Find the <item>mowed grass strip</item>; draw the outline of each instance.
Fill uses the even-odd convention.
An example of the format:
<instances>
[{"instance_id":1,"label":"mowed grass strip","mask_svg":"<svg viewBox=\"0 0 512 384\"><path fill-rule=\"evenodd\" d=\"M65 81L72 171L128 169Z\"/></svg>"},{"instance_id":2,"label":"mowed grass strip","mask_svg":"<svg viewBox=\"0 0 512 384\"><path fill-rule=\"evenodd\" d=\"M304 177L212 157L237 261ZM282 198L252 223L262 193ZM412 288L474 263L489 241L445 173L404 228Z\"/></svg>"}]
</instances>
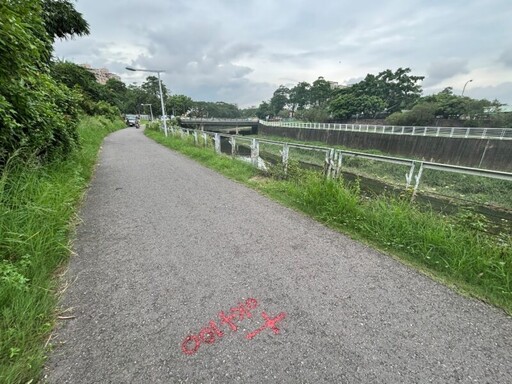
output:
<instances>
[{"instance_id":1,"label":"mowed grass strip","mask_svg":"<svg viewBox=\"0 0 512 384\"><path fill-rule=\"evenodd\" d=\"M510 234L503 234L499 237L489 236L454 218L446 217L432 211L421 210L406 196L399 198L383 195L369 197L362 194L357 185L347 185L341 180L327 180L318 173L298 169L292 165L287 179L282 178L283 173L279 170L264 174L244 162L234 160L225 155L217 155L211 147L195 146L192 136L170 135L166 137L158 131L146 130L146 135L161 143L190 157L289 206L305 213L325 224L377 248L458 290L493 304L512 314L512 238Z\"/></svg>"},{"instance_id":2,"label":"mowed grass strip","mask_svg":"<svg viewBox=\"0 0 512 384\"><path fill-rule=\"evenodd\" d=\"M82 146L69 159L44 166L33 164L20 164L14 157L4 171L0 179L0 383L18 383L37 382L47 353L45 346L55 322L59 285L58 272L70 255L70 247L77 210L82 196L94 169L99 148L103 139L107 134L124 126L122 121L113 122L103 118L84 118L78 127Z\"/></svg>"}]
</instances>

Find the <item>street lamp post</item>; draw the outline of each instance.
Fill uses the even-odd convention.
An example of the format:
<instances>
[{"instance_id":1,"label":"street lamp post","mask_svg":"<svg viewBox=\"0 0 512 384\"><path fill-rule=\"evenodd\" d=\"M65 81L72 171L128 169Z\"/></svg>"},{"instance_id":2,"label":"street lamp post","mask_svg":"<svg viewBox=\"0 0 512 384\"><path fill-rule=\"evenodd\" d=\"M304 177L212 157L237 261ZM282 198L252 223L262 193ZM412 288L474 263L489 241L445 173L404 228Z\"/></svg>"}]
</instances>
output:
<instances>
[{"instance_id":1,"label":"street lamp post","mask_svg":"<svg viewBox=\"0 0 512 384\"><path fill-rule=\"evenodd\" d=\"M468 83L474 81L471 79L467 81L464 86L462 92L461 96L464 96L464 94L466 87Z\"/></svg>"},{"instance_id":2,"label":"street lamp post","mask_svg":"<svg viewBox=\"0 0 512 384\"><path fill-rule=\"evenodd\" d=\"M141 106L149 106L150 108L150 113L152 123L154 121L152 109L152 104L141 104Z\"/></svg>"},{"instance_id":3,"label":"street lamp post","mask_svg":"<svg viewBox=\"0 0 512 384\"><path fill-rule=\"evenodd\" d=\"M168 133L166 121L166 117L164 105L163 95L161 83L160 74L161 72L165 72L165 70L143 69L130 67L126 67L127 70L134 71L157 73L158 77L158 81L159 87L160 96L162 112L165 136L168 136Z\"/></svg>"}]
</instances>

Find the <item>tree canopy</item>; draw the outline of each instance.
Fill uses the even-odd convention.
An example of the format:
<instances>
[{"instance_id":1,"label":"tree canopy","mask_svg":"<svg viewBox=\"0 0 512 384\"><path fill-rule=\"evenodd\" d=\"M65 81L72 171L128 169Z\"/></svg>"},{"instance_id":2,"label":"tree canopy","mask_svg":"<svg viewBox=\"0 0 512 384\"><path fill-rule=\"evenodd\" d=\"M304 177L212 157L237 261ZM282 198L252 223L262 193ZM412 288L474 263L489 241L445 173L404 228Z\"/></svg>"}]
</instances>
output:
<instances>
[{"instance_id":1,"label":"tree canopy","mask_svg":"<svg viewBox=\"0 0 512 384\"><path fill-rule=\"evenodd\" d=\"M173 95L167 99L166 110L171 111L174 116L180 116L184 115L188 112L193 108L194 104L193 100L189 97L184 95Z\"/></svg>"},{"instance_id":2,"label":"tree canopy","mask_svg":"<svg viewBox=\"0 0 512 384\"><path fill-rule=\"evenodd\" d=\"M260 104L259 115L263 115L263 111L272 116L287 115L284 110L288 107L288 113L293 116L297 113L298 117L308 120L312 118L335 119L348 119L356 115L361 115L373 117L380 113L390 113L411 107L417 103L421 96L422 90L419 82L425 77L412 75L410 68L399 68L395 71L388 69L376 75L369 74L361 81L350 86L337 86L335 82L331 82L320 76L311 85L307 82L300 82L291 88L281 85L274 93L270 101Z\"/></svg>"},{"instance_id":3,"label":"tree canopy","mask_svg":"<svg viewBox=\"0 0 512 384\"><path fill-rule=\"evenodd\" d=\"M83 17L81 13L77 11L69 0L42 0L43 19L48 36L53 40L57 38L66 39L75 36L81 36L88 35L90 32L88 23Z\"/></svg>"},{"instance_id":4,"label":"tree canopy","mask_svg":"<svg viewBox=\"0 0 512 384\"><path fill-rule=\"evenodd\" d=\"M421 85L417 83L425 78L422 76L416 76L410 75L411 68L399 68L395 71L388 69L376 75L369 74L361 81L349 87L341 89L338 93L348 94L354 97L371 96L381 99L385 104L385 110L390 113L410 108L418 101L421 96L422 90Z\"/></svg>"},{"instance_id":5,"label":"tree canopy","mask_svg":"<svg viewBox=\"0 0 512 384\"><path fill-rule=\"evenodd\" d=\"M51 55L51 41L45 30L42 5L40 1L21 0L0 2L0 169L4 166L9 157L21 149L26 153L32 154L41 159L49 159L68 154L78 142L74 123L79 95L63 85L58 83L50 76L47 64Z\"/></svg>"},{"instance_id":6,"label":"tree canopy","mask_svg":"<svg viewBox=\"0 0 512 384\"><path fill-rule=\"evenodd\" d=\"M345 119L349 119L352 115L362 116L370 118L374 118L376 114L384 110L386 104L382 99L376 96L370 96L364 95L358 96L354 96L345 93L339 95L332 100L331 101L328 108L334 118Z\"/></svg>"},{"instance_id":7,"label":"tree canopy","mask_svg":"<svg viewBox=\"0 0 512 384\"><path fill-rule=\"evenodd\" d=\"M72 63L60 62L51 62L54 38L69 38L89 33L88 25L69 0L7 0L0 2L0 171L13 154L22 157L33 157L41 161L50 161L68 156L79 144L76 129L80 113L105 114L115 117L119 116L117 110L105 101L107 93L95 80L94 76L84 69Z\"/></svg>"}]
</instances>

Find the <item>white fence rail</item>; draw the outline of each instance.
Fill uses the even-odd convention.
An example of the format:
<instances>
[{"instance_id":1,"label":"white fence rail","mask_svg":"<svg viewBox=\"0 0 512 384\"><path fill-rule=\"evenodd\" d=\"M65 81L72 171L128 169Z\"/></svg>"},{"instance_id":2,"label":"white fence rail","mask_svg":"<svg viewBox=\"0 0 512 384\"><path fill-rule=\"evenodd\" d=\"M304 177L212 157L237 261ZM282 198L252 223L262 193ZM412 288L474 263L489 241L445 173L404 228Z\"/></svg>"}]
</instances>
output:
<instances>
[{"instance_id":1,"label":"white fence rail","mask_svg":"<svg viewBox=\"0 0 512 384\"><path fill-rule=\"evenodd\" d=\"M334 178L341 175L344 165L344 158L360 158L380 162L397 164L408 167L408 172L404 174L405 188L412 188L415 195L419 187L423 172L426 169L477 176L488 178L508 181L512 182L512 173L499 171L453 165L378 155L332 148L274 141L256 138L249 138L244 136L223 134L177 127L173 127L173 131L182 135L192 135L196 144L199 144L199 136L203 137L203 143L209 137L213 138L215 151L221 154L221 137L228 139L232 149L231 154L235 157L237 145L242 144L250 148L251 163L255 166L260 165L260 148L261 144L276 146L285 170L287 169L291 149L307 150L321 154L325 159L323 166L326 176Z\"/></svg>"},{"instance_id":2,"label":"white fence rail","mask_svg":"<svg viewBox=\"0 0 512 384\"><path fill-rule=\"evenodd\" d=\"M512 128L484 128L462 127L441 127L419 126L394 126L378 125L356 124L315 123L281 122L272 122L260 120L260 124L268 126L288 128L314 129L339 131L360 132L375 133L397 135L428 136L458 138L472 138L485 139L512 140Z\"/></svg>"}]
</instances>

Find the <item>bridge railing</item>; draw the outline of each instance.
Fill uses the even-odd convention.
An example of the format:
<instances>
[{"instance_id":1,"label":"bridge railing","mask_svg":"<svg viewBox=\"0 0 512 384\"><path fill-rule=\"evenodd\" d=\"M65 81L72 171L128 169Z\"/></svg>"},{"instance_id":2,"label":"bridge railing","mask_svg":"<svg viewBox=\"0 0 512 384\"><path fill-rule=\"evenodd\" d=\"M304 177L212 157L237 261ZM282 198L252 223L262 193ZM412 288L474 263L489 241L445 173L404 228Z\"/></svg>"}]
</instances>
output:
<instances>
[{"instance_id":1,"label":"bridge railing","mask_svg":"<svg viewBox=\"0 0 512 384\"><path fill-rule=\"evenodd\" d=\"M305 165L320 167L327 177L337 178L344 172L360 172L364 175L370 171L376 173L373 177L377 179L390 180L393 185L404 185L405 189L411 189L413 196L418 192L420 183L425 177L425 170L433 171L436 175L429 174L426 179L433 182L428 191L446 197L454 196L442 194L449 189L456 189L464 184L471 185L475 180L464 178L472 176L503 181L512 182L512 173L485 169L468 167L402 158L372 154L326 147L284 142L255 138L174 127L175 134L194 136L195 144L213 142L216 152L221 153L221 142L223 138L229 142L232 156L239 156L239 146L249 149L246 157L255 167L264 168L265 164L261 157L270 155L281 164L286 172L290 159L295 159ZM504 185L488 184L488 188L491 195L499 188L505 190L504 195L510 195L507 191L512 191L512 183ZM439 178L437 173L441 171L453 174L465 175L463 178ZM390 165L375 167L376 163ZM508 209L512 208L509 203L504 203Z\"/></svg>"},{"instance_id":2,"label":"bridge railing","mask_svg":"<svg viewBox=\"0 0 512 384\"><path fill-rule=\"evenodd\" d=\"M204 117L206 118L180 118L181 121L187 123L205 123L209 122L220 123L224 122L229 123L248 123L246 122L254 123L258 123L260 119L254 118L237 118L233 119L221 118L208 118Z\"/></svg>"},{"instance_id":3,"label":"bridge railing","mask_svg":"<svg viewBox=\"0 0 512 384\"><path fill-rule=\"evenodd\" d=\"M493 139L502 140L512 140L512 128L450 127L412 126L393 126L379 125L357 124L316 123L282 122L259 121L261 125L288 128L314 129L340 131L359 132L387 134L394 135L432 136L440 137L463 138Z\"/></svg>"}]
</instances>

